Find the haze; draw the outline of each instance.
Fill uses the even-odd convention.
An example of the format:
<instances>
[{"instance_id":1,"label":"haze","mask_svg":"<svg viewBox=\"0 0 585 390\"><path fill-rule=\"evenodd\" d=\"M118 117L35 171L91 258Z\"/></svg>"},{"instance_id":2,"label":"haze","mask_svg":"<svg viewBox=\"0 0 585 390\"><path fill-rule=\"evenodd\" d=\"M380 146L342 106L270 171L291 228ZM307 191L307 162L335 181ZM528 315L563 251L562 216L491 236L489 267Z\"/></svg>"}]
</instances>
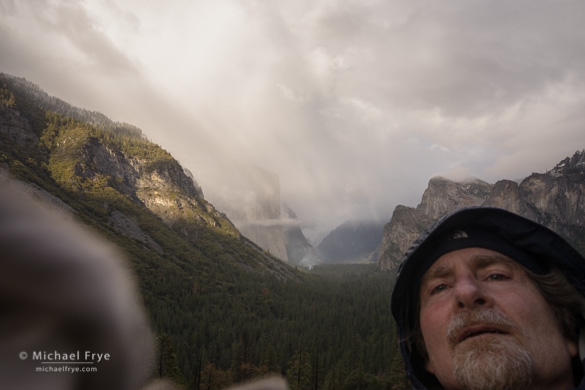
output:
<instances>
[{"instance_id":1,"label":"haze","mask_svg":"<svg viewBox=\"0 0 585 390\"><path fill-rule=\"evenodd\" d=\"M351 218L388 220L396 204L416 206L430 178L438 174L462 179L471 175L492 183L501 179L516 179L551 168L563 158L585 147L585 2L578 0L474 0L430 1L359 0L219 1L167 0L163 2L135 0L35 1L0 0L0 71L29 79L51 94L80 107L102 112L113 119L138 125L149 138L173 154L196 177L204 192L216 185L211 170L235 161L255 164L280 176L282 197L296 213L308 237L314 238Z\"/></svg>"}]
</instances>

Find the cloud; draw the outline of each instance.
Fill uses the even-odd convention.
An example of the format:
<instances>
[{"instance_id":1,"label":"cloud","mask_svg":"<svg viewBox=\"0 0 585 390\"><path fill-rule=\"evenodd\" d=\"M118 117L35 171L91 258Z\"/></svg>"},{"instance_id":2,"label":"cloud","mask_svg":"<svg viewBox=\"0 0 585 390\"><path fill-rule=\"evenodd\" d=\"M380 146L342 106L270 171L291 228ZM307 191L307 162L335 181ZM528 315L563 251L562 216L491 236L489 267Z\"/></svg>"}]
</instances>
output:
<instances>
[{"instance_id":1,"label":"cloud","mask_svg":"<svg viewBox=\"0 0 585 390\"><path fill-rule=\"evenodd\" d=\"M279 219L269 219L249 221L240 221L236 220L232 221L238 226L245 227L253 226L256 227L256 226L265 227L280 226L289 227L299 227L300 225L299 221L294 219L286 218L281 218Z\"/></svg>"},{"instance_id":2,"label":"cloud","mask_svg":"<svg viewBox=\"0 0 585 390\"><path fill-rule=\"evenodd\" d=\"M218 182L215 166L228 159L255 164L280 175L282 196L302 220L315 221L315 230L332 228L346 219L367 216L390 216L395 204L417 205L429 178L437 174L475 175L486 181L519 177L550 168L564 157L585 146L583 107L585 103L585 30L581 27L585 4L580 1L523 0L508 2L454 0L450 2L359 0L328 0L212 2L169 0L162 5L137 1L36 1L33 6L25 2L0 0L0 70L26 77L60 98L140 126L148 137L161 144L190 169L208 194Z\"/></svg>"}]
</instances>

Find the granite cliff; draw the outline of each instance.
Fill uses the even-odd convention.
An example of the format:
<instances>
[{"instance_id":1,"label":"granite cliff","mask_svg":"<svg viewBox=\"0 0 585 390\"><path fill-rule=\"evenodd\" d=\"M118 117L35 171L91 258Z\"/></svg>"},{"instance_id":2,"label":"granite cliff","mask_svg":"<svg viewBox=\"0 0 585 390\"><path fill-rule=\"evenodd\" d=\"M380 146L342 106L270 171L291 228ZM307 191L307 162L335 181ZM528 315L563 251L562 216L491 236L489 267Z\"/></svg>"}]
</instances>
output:
<instances>
[{"instance_id":1,"label":"granite cliff","mask_svg":"<svg viewBox=\"0 0 585 390\"><path fill-rule=\"evenodd\" d=\"M282 260L292 264L311 265L318 264L320 260L315 250L308 241L302 232L296 214L281 198L280 179L278 175L258 167L244 164L233 164L217 174L223 183L215 186L221 190L210 190L208 195L215 205L225 213L242 234L267 251Z\"/></svg>"},{"instance_id":2,"label":"granite cliff","mask_svg":"<svg viewBox=\"0 0 585 390\"><path fill-rule=\"evenodd\" d=\"M436 177L431 179L419 205L415 208L403 206L397 206L389 223L385 226L378 259L378 266L382 271L396 268L403 254L424 228L441 216L458 208L479 205L483 205L504 208L541 223L567 238L579 250L585 254L585 187L585 151L578 151L571 157L567 157L547 173L534 173L519 182L504 180L499 181L492 185L476 179L458 183L441 177Z\"/></svg>"},{"instance_id":3,"label":"granite cliff","mask_svg":"<svg viewBox=\"0 0 585 390\"><path fill-rule=\"evenodd\" d=\"M578 151L571 157L565 158L552 169L545 173L533 173L519 183L508 181L501 181L496 183L489 197L486 201L486 205L505 208L545 225L565 237L581 252L585 252L585 150Z\"/></svg>"}]
</instances>

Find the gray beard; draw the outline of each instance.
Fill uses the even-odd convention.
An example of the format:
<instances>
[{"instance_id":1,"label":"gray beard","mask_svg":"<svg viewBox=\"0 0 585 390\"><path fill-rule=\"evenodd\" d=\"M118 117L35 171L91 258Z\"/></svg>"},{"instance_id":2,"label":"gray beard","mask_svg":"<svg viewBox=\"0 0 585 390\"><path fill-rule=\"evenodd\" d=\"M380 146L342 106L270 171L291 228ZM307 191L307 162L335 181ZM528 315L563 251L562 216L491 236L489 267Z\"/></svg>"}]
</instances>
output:
<instances>
[{"instance_id":1,"label":"gray beard","mask_svg":"<svg viewBox=\"0 0 585 390\"><path fill-rule=\"evenodd\" d=\"M529 389L533 378L533 359L529 352L514 339L503 339L499 336L486 336L476 339L470 339L456 345L455 338L458 330L471 323L486 323L497 324L502 328L511 328L515 327L507 319L489 309L458 315L450 325L449 337L454 346L453 369L454 376L462 390L510 390Z\"/></svg>"},{"instance_id":2,"label":"gray beard","mask_svg":"<svg viewBox=\"0 0 585 390\"><path fill-rule=\"evenodd\" d=\"M490 337L482 340L471 340L460 345L456 348L454 356L454 375L461 388L467 390L510 390L529 389L533 378L533 361L531 355L521 346L515 343L507 343Z\"/></svg>"}]
</instances>

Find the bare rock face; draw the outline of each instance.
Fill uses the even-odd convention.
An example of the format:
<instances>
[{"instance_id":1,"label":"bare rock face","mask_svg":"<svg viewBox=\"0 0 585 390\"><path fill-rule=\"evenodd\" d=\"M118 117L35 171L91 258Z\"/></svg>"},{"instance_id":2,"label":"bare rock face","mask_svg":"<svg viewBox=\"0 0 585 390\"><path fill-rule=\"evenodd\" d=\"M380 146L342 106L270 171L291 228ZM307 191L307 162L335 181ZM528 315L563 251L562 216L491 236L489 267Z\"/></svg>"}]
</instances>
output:
<instances>
[{"instance_id":1,"label":"bare rock face","mask_svg":"<svg viewBox=\"0 0 585 390\"><path fill-rule=\"evenodd\" d=\"M384 270L389 270L394 268L398 265L402 255L425 227L432 223L433 218L414 208L399 205L395 209L391 219L389 223L385 225L381 244L379 252L378 265L379 269Z\"/></svg>"},{"instance_id":2,"label":"bare rock face","mask_svg":"<svg viewBox=\"0 0 585 390\"><path fill-rule=\"evenodd\" d=\"M391 220L385 227L378 260L378 267L382 270L389 270L397 267L404 253L411 244L426 227L443 215L462 207L481 205L503 208L533 220L546 226L563 236L582 253L585 253L585 151L578 151L571 157L567 157L551 170L545 174L534 173L518 183L510 180L502 180L492 185L479 180L473 180L462 183L457 183L441 177L431 178L429 185L416 209L401 206L397 206Z\"/></svg>"},{"instance_id":3,"label":"bare rock face","mask_svg":"<svg viewBox=\"0 0 585 390\"><path fill-rule=\"evenodd\" d=\"M492 185L478 179L472 179L462 182L455 182L442 177L434 177L429 182L428 186L423 195L421 202L416 209L433 219L437 219L441 216L458 208L470 206L481 205L489 195L492 189Z\"/></svg>"},{"instance_id":4,"label":"bare rock face","mask_svg":"<svg viewBox=\"0 0 585 390\"><path fill-rule=\"evenodd\" d=\"M510 180L501 180L494 185L491 193L485 203L485 205L504 208L509 210L515 213L524 215L527 211L526 203L522 200L518 183Z\"/></svg>"},{"instance_id":5,"label":"bare rock face","mask_svg":"<svg viewBox=\"0 0 585 390\"><path fill-rule=\"evenodd\" d=\"M495 183L494 190L485 204L491 206L504 208L517 213L542 224L557 232L566 238L579 250L585 251L585 181L585 151L575 152L571 158L567 158L562 161L550 171L544 174L534 173L526 178L518 185L502 182Z\"/></svg>"}]
</instances>

